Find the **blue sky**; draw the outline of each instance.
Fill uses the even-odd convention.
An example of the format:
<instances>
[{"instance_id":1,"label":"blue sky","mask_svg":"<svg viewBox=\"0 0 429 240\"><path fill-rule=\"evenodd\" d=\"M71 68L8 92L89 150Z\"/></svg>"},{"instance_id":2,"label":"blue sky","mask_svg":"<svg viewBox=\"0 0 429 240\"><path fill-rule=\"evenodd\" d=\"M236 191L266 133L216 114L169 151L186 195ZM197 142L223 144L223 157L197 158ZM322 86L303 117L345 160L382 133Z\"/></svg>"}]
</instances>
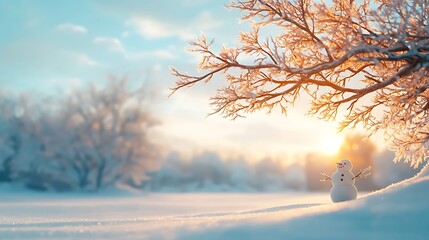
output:
<instances>
[{"instance_id":1,"label":"blue sky","mask_svg":"<svg viewBox=\"0 0 429 240\"><path fill-rule=\"evenodd\" d=\"M259 158L266 156L274 158L283 158L314 151L328 150L342 138L337 134L336 125L305 116L306 103L303 99L288 115L257 113L235 121L226 120L218 116L205 117L211 110L208 104L210 96L221 83L220 77L208 85L180 91L168 99L169 87L173 86L175 79L169 74L169 66L174 66L183 71L196 72L197 57L185 51L188 42L204 32L209 38L215 37L218 47L224 44L231 46L236 44L238 33L249 29L249 23L239 23L240 12L225 8L226 0L168 0L164 1L110 0L75 0L71 1L41 0L26 1L22 0L0 0L0 82L3 89L14 91L53 93L84 85L88 82L102 83L109 76L127 76L133 80L141 81L158 91L160 97L154 110L162 122L154 137L170 149L190 154L205 150L216 151L228 156L247 155Z\"/></svg>"},{"instance_id":2,"label":"blue sky","mask_svg":"<svg viewBox=\"0 0 429 240\"><path fill-rule=\"evenodd\" d=\"M104 79L106 74L129 75L134 78L142 77L148 70L153 68L166 70L168 65L176 62L173 60L189 58L183 49L186 43L202 31L219 30L222 26L219 16L219 11L227 13L221 1L133 1L86 1L82 0L72 1L37 0L33 1L9 1L1 0L0 5L0 32L0 49L3 54L0 58L0 62L3 67L1 75L2 86L17 89L52 89L53 85L75 85L83 82Z\"/></svg>"}]
</instances>

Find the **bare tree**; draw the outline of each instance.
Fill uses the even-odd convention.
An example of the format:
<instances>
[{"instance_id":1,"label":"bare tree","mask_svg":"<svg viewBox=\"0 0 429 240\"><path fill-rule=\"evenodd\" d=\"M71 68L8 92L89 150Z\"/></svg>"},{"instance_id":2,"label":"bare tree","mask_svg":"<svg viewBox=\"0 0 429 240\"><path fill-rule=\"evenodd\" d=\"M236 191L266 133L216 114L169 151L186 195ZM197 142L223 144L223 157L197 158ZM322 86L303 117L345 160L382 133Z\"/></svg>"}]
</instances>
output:
<instances>
[{"instance_id":1,"label":"bare tree","mask_svg":"<svg viewBox=\"0 0 429 240\"><path fill-rule=\"evenodd\" d=\"M251 22L253 30L249 32L241 32L239 36L240 42L236 47L223 47L218 51L214 51L213 40L209 41L203 36L191 43L190 51L199 53L202 58L198 68L206 72L197 76L182 73L172 67L172 74L179 79L172 91L201 82L210 81L216 74L225 77L226 83L211 100L215 113L219 113L226 117L233 118L262 109L281 109L284 114L302 93L311 97L312 103L309 112L328 120L336 119L339 112L345 117L340 120L340 130L361 124L372 133L382 129L392 141L396 154L396 160L403 158L415 167L427 160L429 132L429 94L426 90L429 86L428 68L429 64L429 0L388 0L336 1L329 3L322 1L298 0L291 1L271 0L236 0L229 7L242 11L244 15L242 20ZM248 63L249 58L253 59L253 63Z\"/></svg>"},{"instance_id":2,"label":"bare tree","mask_svg":"<svg viewBox=\"0 0 429 240\"><path fill-rule=\"evenodd\" d=\"M40 147L40 157L36 159L33 165L40 169L44 176L49 176L47 188L56 188L52 185L61 181L78 189L100 189L118 183L123 183L138 186L146 176L146 172L157 170L160 157L159 147L152 142L148 135L151 128L158 123L149 110L146 91L140 87L129 84L126 79L112 79L104 86L89 85L73 91L59 99L54 98L49 102L41 106L36 104L40 109L32 111L32 116L27 118L27 126L25 131L32 135ZM66 185L62 184L61 188Z\"/></svg>"},{"instance_id":3,"label":"bare tree","mask_svg":"<svg viewBox=\"0 0 429 240\"><path fill-rule=\"evenodd\" d=\"M152 171L158 167L159 149L148 138L148 130L157 123L147 109L145 95L143 89L130 86L126 79L118 80L113 79L105 87L97 87L93 85L88 88L74 92L67 99L62 107L61 120L65 124L64 128L68 135L66 141L68 149L74 161L69 162L77 175L81 186L87 184L91 176L95 188L99 189L117 182L132 181L135 185L144 178L146 172ZM61 155L61 151L57 151L56 156Z\"/></svg>"}]
</instances>

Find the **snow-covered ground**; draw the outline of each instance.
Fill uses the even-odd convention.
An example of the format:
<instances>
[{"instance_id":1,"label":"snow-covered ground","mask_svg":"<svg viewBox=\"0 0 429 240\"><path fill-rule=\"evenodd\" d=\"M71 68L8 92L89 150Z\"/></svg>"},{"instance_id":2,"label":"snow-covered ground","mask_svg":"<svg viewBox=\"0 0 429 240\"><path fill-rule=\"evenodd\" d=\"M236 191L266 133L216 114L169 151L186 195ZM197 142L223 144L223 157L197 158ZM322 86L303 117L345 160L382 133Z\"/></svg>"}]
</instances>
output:
<instances>
[{"instance_id":1,"label":"snow-covered ground","mask_svg":"<svg viewBox=\"0 0 429 240\"><path fill-rule=\"evenodd\" d=\"M223 220L237 221L246 219L253 215L258 215L257 211L275 212L290 207L301 207L329 202L329 196L325 194L300 194L296 193L286 194L193 194L148 194L104 193L95 196L91 194L51 194L16 192L14 193L3 193L0 198L0 239L71 239L82 238L95 239L165 239L171 234L179 233L185 229L192 229L196 226L208 226Z\"/></svg>"},{"instance_id":2,"label":"snow-covered ground","mask_svg":"<svg viewBox=\"0 0 429 240\"><path fill-rule=\"evenodd\" d=\"M270 194L144 194L133 193L127 194L106 193L96 195L86 194L44 194L20 192L13 192L3 189L0 198L0 239L184 239L188 240L197 239L348 239L429 239L429 176L398 184L382 191L363 196L355 201L334 204L330 203L329 194L324 193L316 194L294 193Z\"/></svg>"},{"instance_id":3,"label":"snow-covered ground","mask_svg":"<svg viewBox=\"0 0 429 240\"><path fill-rule=\"evenodd\" d=\"M258 215L251 215L246 222L238 222L230 224L220 223L203 230L183 233L180 239L258 239L356 239L429 239L429 177L418 179L413 179L399 184L393 185L387 189L364 196L355 201L332 204L328 204L290 210L281 210L273 212L266 211Z\"/></svg>"}]
</instances>

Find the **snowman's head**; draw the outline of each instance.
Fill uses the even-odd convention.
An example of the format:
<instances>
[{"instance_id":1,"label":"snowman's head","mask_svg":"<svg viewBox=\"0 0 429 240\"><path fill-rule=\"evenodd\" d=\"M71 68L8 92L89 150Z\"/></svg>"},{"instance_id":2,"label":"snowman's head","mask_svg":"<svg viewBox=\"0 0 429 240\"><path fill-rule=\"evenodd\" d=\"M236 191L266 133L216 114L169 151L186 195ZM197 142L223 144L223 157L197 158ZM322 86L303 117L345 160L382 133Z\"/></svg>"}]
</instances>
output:
<instances>
[{"instance_id":1,"label":"snowman's head","mask_svg":"<svg viewBox=\"0 0 429 240\"><path fill-rule=\"evenodd\" d=\"M336 166L337 170L344 171L351 171L353 167L353 166L350 160L344 159L339 161L336 164Z\"/></svg>"}]
</instances>

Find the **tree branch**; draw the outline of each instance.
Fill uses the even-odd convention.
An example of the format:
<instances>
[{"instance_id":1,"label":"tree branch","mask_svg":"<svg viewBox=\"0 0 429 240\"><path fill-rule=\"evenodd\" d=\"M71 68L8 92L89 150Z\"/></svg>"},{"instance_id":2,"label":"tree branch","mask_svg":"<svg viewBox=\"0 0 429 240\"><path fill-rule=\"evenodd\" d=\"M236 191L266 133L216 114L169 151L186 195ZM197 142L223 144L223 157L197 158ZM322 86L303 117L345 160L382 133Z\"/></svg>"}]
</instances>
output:
<instances>
[{"instance_id":1,"label":"tree branch","mask_svg":"<svg viewBox=\"0 0 429 240\"><path fill-rule=\"evenodd\" d=\"M332 180L330 176L325 173L321 173L321 174L324 178L319 181L325 182L324 181Z\"/></svg>"},{"instance_id":2,"label":"tree branch","mask_svg":"<svg viewBox=\"0 0 429 240\"><path fill-rule=\"evenodd\" d=\"M369 166L369 167L365 169L360 171L356 176L351 179L353 180L359 178L366 178L372 173L370 172L369 172L371 168L371 166Z\"/></svg>"}]
</instances>

